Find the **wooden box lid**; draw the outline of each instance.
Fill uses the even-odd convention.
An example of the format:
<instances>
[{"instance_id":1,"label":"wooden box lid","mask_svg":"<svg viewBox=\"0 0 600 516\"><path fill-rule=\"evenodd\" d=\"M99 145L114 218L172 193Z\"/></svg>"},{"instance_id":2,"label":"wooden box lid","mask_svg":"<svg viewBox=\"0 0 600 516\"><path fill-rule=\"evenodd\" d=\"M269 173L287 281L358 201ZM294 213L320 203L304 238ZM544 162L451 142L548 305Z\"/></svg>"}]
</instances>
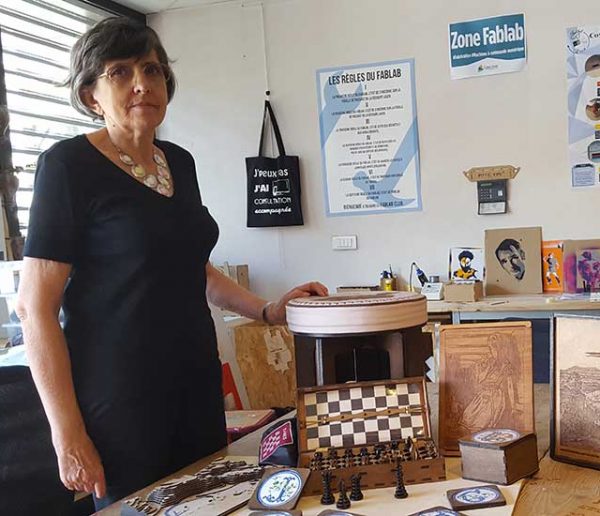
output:
<instances>
[{"instance_id":1,"label":"wooden box lid","mask_svg":"<svg viewBox=\"0 0 600 516\"><path fill-rule=\"evenodd\" d=\"M431 430L429 411L424 377L414 377L396 380L383 380L367 382L358 382L298 389L298 399L297 408L299 451L303 453L320 449L365 446L408 438L431 437Z\"/></svg>"},{"instance_id":2,"label":"wooden box lid","mask_svg":"<svg viewBox=\"0 0 600 516\"><path fill-rule=\"evenodd\" d=\"M527 438L535 437L535 434L531 432L520 432L513 429L504 428L502 429L485 429L474 433L458 440L461 446L470 446L482 448L499 449L506 449L517 444Z\"/></svg>"},{"instance_id":3,"label":"wooden box lid","mask_svg":"<svg viewBox=\"0 0 600 516\"><path fill-rule=\"evenodd\" d=\"M296 334L329 336L359 334L399 330L424 325L427 321L427 301L425 296L416 293L402 292L362 292L360 293L325 296L314 296L290 300L286 306L287 322L290 331Z\"/></svg>"}]
</instances>

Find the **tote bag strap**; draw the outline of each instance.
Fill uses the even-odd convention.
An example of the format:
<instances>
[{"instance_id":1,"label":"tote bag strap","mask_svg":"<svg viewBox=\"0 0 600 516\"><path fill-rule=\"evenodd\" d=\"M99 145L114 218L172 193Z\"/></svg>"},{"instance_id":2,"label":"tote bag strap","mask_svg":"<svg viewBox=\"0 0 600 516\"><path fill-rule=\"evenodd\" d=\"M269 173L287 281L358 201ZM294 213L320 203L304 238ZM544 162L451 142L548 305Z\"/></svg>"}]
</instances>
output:
<instances>
[{"instance_id":1,"label":"tote bag strap","mask_svg":"<svg viewBox=\"0 0 600 516\"><path fill-rule=\"evenodd\" d=\"M273 111L269 101L265 99L265 104L263 116L263 122L261 131L258 156L263 156L263 148L265 133L265 129L267 122L267 118L270 118L272 128L275 135L279 153L280 156L285 156L286 154L280 131Z\"/></svg>"}]
</instances>

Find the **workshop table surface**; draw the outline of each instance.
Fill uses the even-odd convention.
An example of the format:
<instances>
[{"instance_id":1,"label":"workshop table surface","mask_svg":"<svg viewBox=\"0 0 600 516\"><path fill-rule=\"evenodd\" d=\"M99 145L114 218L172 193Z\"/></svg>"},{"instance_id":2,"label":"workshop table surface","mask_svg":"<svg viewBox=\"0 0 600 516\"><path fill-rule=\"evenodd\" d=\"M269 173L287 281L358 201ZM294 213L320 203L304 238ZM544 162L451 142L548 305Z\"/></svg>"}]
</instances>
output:
<instances>
[{"instance_id":1,"label":"workshop table surface","mask_svg":"<svg viewBox=\"0 0 600 516\"><path fill-rule=\"evenodd\" d=\"M476 302L466 302L438 301L428 300L427 305L428 313L463 312L501 312L505 311L516 312L541 311L557 312L562 311L575 311L600 310L600 302L594 301L579 296L562 300L560 292L553 294L517 295L487 296Z\"/></svg>"}]
</instances>

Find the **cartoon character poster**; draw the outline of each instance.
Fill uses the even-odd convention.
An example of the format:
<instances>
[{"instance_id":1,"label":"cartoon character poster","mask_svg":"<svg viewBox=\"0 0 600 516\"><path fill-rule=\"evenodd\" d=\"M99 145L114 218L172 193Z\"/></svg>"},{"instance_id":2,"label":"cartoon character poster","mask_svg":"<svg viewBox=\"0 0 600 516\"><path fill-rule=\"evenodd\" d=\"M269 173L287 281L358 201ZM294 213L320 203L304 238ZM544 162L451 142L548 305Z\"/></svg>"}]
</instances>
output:
<instances>
[{"instance_id":1,"label":"cartoon character poster","mask_svg":"<svg viewBox=\"0 0 600 516\"><path fill-rule=\"evenodd\" d=\"M542 262L543 292L563 292L564 275L563 258L563 241L542 241Z\"/></svg>"},{"instance_id":2,"label":"cartoon character poster","mask_svg":"<svg viewBox=\"0 0 600 516\"><path fill-rule=\"evenodd\" d=\"M449 259L449 280L454 282L477 281L475 280L483 281L484 277L484 266L483 249L479 248L459 247L450 248Z\"/></svg>"}]
</instances>

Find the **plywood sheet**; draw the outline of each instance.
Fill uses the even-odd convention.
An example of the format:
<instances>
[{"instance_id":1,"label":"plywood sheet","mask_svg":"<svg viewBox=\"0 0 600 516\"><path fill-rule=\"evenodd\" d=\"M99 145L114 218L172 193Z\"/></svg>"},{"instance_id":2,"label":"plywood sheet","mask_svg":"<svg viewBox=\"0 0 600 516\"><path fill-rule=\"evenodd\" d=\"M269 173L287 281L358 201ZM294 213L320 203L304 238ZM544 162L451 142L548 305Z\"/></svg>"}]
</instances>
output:
<instances>
[{"instance_id":1,"label":"plywood sheet","mask_svg":"<svg viewBox=\"0 0 600 516\"><path fill-rule=\"evenodd\" d=\"M232 328L237 362L243 378L251 408L256 409L295 406L296 394L295 358L293 337L285 326L268 326L256 322Z\"/></svg>"}]
</instances>

